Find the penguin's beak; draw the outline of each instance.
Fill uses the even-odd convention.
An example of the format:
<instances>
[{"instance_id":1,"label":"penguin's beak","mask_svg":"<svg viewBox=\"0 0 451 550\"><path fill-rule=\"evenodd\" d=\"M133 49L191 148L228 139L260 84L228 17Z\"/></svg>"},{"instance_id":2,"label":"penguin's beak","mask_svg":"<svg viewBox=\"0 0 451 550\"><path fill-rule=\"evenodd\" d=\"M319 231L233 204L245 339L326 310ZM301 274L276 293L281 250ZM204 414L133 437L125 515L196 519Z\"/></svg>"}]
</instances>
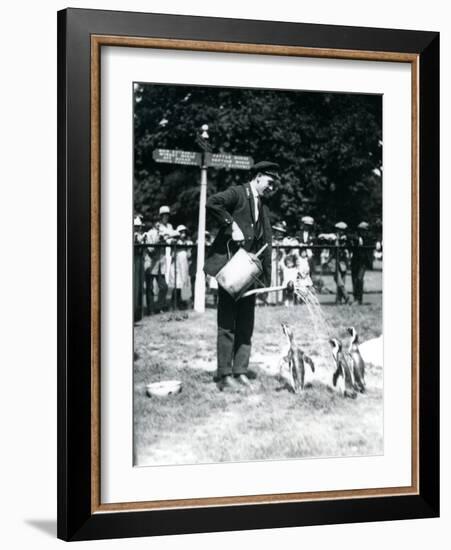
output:
<instances>
[{"instance_id":1,"label":"penguin's beak","mask_svg":"<svg viewBox=\"0 0 451 550\"><path fill-rule=\"evenodd\" d=\"M335 344L334 340L330 339L329 342L329 343L333 348L335 345Z\"/></svg>"},{"instance_id":2,"label":"penguin's beak","mask_svg":"<svg viewBox=\"0 0 451 550\"><path fill-rule=\"evenodd\" d=\"M353 334L353 328L351 327L349 327L346 329L348 333L352 336Z\"/></svg>"}]
</instances>

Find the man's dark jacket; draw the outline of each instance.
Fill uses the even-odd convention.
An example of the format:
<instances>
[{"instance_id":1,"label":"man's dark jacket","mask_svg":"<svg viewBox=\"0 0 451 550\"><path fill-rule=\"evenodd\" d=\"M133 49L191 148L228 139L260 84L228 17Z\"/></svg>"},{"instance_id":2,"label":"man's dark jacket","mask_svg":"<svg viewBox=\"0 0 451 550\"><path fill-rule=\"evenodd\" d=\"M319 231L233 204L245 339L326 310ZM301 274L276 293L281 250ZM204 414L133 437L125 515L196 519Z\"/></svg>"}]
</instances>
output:
<instances>
[{"instance_id":1,"label":"man's dark jacket","mask_svg":"<svg viewBox=\"0 0 451 550\"><path fill-rule=\"evenodd\" d=\"M351 267L353 271L356 271L363 267L363 268L368 269L372 269L373 250L369 248L365 248L368 243L366 236L356 235L351 241L353 248L353 252L351 262Z\"/></svg>"},{"instance_id":2,"label":"man's dark jacket","mask_svg":"<svg viewBox=\"0 0 451 550\"><path fill-rule=\"evenodd\" d=\"M268 207L262 203L259 212L258 224L254 218L254 198L249 183L243 185L233 186L224 191L211 196L207 202L207 214L216 221L220 228L217 236L210 248L208 256L205 262L204 270L208 275L215 276L228 260L227 242L230 241L229 247L232 254L238 249L231 239L232 231L232 222L235 221L240 228L244 236L244 249L249 252L255 252L267 242L268 246L260 257L263 269L262 282L269 287L271 279L271 249L272 233Z\"/></svg>"}]
</instances>

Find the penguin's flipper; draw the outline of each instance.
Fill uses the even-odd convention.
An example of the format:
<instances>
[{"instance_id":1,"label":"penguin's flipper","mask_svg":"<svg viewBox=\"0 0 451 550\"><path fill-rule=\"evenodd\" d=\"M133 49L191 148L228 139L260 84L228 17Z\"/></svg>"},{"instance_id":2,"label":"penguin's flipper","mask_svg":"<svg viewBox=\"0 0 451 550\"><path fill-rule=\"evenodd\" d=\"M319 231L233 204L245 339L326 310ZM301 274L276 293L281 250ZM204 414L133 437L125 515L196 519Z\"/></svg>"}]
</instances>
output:
<instances>
[{"instance_id":1,"label":"penguin's flipper","mask_svg":"<svg viewBox=\"0 0 451 550\"><path fill-rule=\"evenodd\" d=\"M333 375L332 382L333 382L333 386L336 387L337 382L339 375L340 377L341 371L340 366L339 368L338 366Z\"/></svg>"},{"instance_id":2,"label":"penguin's flipper","mask_svg":"<svg viewBox=\"0 0 451 550\"><path fill-rule=\"evenodd\" d=\"M359 370L358 381L359 386L359 390L361 393L365 393L366 389L366 386L364 378L364 372L361 371L363 370Z\"/></svg>"},{"instance_id":3,"label":"penguin's flipper","mask_svg":"<svg viewBox=\"0 0 451 550\"><path fill-rule=\"evenodd\" d=\"M361 380L359 375L356 373L354 373L354 387L361 393L365 392L364 391L364 387Z\"/></svg>"},{"instance_id":4,"label":"penguin's flipper","mask_svg":"<svg viewBox=\"0 0 451 550\"><path fill-rule=\"evenodd\" d=\"M309 365L311 368L312 372L315 372L315 368L313 360L307 355L304 355L304 359L305 363L309 364Z\"/></svg>"}]
</instances>

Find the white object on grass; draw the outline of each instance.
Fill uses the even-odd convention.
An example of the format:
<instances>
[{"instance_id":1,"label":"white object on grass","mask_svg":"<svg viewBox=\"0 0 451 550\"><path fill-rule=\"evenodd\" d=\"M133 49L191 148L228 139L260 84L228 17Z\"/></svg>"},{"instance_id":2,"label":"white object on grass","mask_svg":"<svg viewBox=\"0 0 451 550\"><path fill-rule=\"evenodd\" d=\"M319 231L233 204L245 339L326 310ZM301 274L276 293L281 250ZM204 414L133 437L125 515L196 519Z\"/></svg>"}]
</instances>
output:
<instances>
[{"instance_id":1,"label":"white object on grass","mask_svg":"<svg viewBox=\"0 0 451 550\"><path fill-rule=\"evenodd\" d=\"M148 396L166 396L178 394L181 391L182 385L181 381L175 380L167 380L163 381L151 383L146 386Z\"/></svg>"}]
</instances>

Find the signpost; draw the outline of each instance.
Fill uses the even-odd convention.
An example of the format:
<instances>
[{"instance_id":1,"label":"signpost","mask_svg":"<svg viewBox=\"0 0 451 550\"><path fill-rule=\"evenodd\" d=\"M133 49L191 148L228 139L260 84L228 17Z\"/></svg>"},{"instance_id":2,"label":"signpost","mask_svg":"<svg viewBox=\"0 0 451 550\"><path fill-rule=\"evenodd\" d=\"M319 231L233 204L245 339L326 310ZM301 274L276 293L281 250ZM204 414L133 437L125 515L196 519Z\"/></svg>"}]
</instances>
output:
<instances>
[{"instance_id":1,"label":"signpost","mask_svg":"<svg viewBox=\"0 0 451 550\"><path fill-rule=\"evenodd\" d=\"M207 171L208 167L219 169L224 168L249 170L253 164L253 160L251 157L221 153L210 153L210 145L207 140L209 134L206 134L206 138L202 136L197 141L198 145L203 149L203 153L188 151L184 151L165 149L154 149L153 154L154 162L184 165L200 166L201 170L200 193L198 228L197 257L197 267L195 285L194 310L197 312L205 312L205 275L204 271L205 249L206 211L207 183Z\"/></svg>"},{"instance_id":2,"label":"signpost","mask_svg":"<svg viewBox=\"0 0 451 550\"><path fill-rule=\"evenodd\" d=\"M175 150L163 149L157 149L153 151L153 158L156 162L165 163L177 164L184 165L190 165L201 166L202 162L202 157L201 153L196 152Z\"/></svg>"},{"instance_id":3,"label":"signpost","mask_svg":"<svg viewBox=\"0 0 451 550\"><path fill-rule=\"evenodd\" d=\"M206 165L211 167L218 168L241 169L248 170L252 167L253 163L252 157L235 155L223 153L205 153L205 161Z\"/></svg>"}]
</instances>

